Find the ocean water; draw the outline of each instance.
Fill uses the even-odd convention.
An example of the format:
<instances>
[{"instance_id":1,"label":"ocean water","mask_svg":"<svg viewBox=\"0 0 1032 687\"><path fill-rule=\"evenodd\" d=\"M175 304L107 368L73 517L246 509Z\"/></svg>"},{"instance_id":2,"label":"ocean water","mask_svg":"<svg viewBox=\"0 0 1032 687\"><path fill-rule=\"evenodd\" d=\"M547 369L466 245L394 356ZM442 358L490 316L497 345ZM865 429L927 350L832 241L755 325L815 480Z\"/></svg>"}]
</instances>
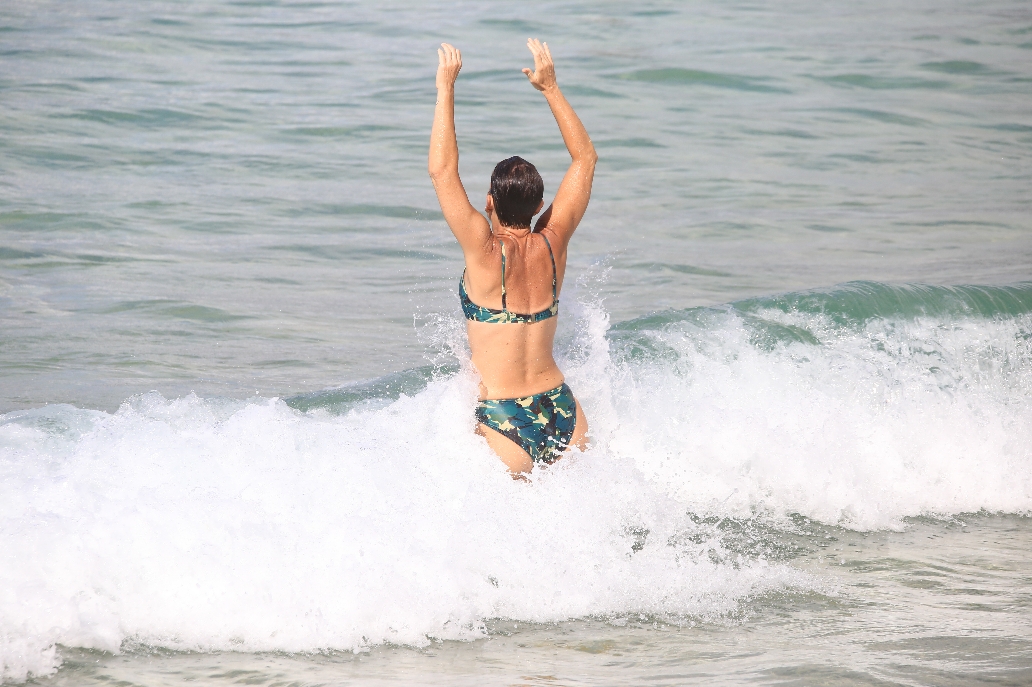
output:
<instances>
[{"instance_id":1,"label":"ocean water","mask_svg":"<svg viewBox=\"0 0 1032 687\"><path fill-rule=\"evenodd\" d=\"M145 2L6 0L0 17L0 682L51 685L411 684L1028 685L1032 680L1032 21L1025 1L530 3ZM480 204L493 163L515 153L535 161L553 193L568 160L546 105L522 77L528 34L550 42L561 83L601 154L592 203L572 245L557 342L558 361L591 419L593 445L515 484L472 429L476 391L455 291L462 259L440 213L425 170L438 42L452 41L465 53L456 99L462 174L474 204Z\"/></svg>"}]
</instances>

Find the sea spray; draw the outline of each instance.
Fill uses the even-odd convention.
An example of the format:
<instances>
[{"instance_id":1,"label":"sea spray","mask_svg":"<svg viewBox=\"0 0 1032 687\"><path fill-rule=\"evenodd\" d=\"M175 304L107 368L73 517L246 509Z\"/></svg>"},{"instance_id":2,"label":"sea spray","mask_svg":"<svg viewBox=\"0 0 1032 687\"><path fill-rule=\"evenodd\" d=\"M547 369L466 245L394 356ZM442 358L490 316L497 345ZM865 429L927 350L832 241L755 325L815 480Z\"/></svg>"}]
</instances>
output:
<instances>
[{"instance_id":1,"label":"sea spray","mask_svg":"<svg viewBox=\"0 0 1032 687\"><path fill-rule=\"evenodd\" d=\"M776 555L778 537L793 533L797 516L856 529L900 528L907 516L978 511L1027 512L1032 505L1030 308L1012 304L1006 312L892 308L838 315L840 298L828 291L811 307L803 297L659 314L610 328L602 306L566 297L558 344L560 361L591 422L594 447L536 472L529 483L514 483L472 428L477 383L455 342L453 321L441 331L459 364L353 389L290 400L167 399L155 393L131 398L114 414L57 405L0 417L0 648L5 679L52 672L60 659L55 644L117 651L127 641L180 649L262 651L359 650L382 642L421 646L432 640L482 637L491 618L538 622L634 613L675 620L727 617L747 598L782 590L825 592L827 583L793 567ZM752 530L747 542L728 523Z\"/></svg>"},{"instance_id":2,"label":"sea spray","mask_svg":"<svg viewBox=\"0 0 1032 687\"><path fill-rule=\"evenodd\" d=\"M641 323L624 323L615 334L615 367L625 371L613 391L620 423L610 436L613 454L631 456L649 480L691 508L737 515L798 513L824 522L860 529L898 527L905 516L979 511L1027 512L1032 506L1032 293L1028 284L1015 287L894 287L860 283L834 290L739 303L723 309L697 309L648 317Z\"/></svg>"},{"instance_id":3,"label":"sea spray","mask_svg":"<svg viewBox=\"0 0 1032 687\"><path fill-rule=\"evenodd\" d=\"M735 610L738 600L773 590L812 587L816 582L787 566L728 553L726 561L709 557L722 546L711 527L694 524L682 507L648 485L629 460L579 455L540 472L530 484L515 484L473 431L466 412L473 399L472 380L456 375L377 411L301 414L277 400L245 403L186 398L168 401L155 394L134 399L112 416L95 418L94 428L55 451L53 433L14 422L4 425L5 436L20 435L19 447L5 452L3 586L15 600L3 606L2 633L23 643L4 663L10 678L47 670L54 643L116 651L125 640L180 649L284 650L357 649L384 642L420 646L432 639L468 639L483 635L485 619L500 617L541 622L632 611L668 616L716 616ZM59 407L57 414L83 412Z\"/></svg>"}]
</instances>

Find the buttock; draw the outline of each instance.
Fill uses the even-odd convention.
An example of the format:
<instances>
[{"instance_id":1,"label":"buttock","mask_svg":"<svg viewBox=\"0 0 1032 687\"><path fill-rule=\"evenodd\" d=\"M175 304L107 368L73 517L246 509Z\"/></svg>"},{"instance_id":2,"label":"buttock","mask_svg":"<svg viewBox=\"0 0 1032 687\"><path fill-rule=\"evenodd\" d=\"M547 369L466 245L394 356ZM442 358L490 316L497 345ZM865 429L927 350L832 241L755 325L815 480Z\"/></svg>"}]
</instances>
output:
<instances>
[{"instance_id":1,"label":"buttock","mask_svg":"<svg viewBox=\"0 0 1032 687\"><path fill-rule=\"evenodd\" d=\"M530 396L510 399L490 399L479 402L476 409L476 416L479 422L504 435L516 443L528 453L534 462L552 462L569 445L576 423L576 401L568 385L564 383L554 389Z\"/></svg>"}]
</instances>

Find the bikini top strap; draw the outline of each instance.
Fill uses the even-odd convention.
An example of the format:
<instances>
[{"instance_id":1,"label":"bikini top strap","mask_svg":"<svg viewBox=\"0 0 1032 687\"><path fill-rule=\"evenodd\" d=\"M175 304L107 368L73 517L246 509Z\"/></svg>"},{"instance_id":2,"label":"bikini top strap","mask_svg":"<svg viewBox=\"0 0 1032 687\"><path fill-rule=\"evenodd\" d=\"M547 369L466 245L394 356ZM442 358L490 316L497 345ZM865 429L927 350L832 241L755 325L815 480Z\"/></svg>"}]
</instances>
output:
<instances>
[{"instance_id":1,"label":"bikini top strap","mask_svg":"<svg viewBox=\"0 0 1032 687\"><path fill-rule=\"evenodd\" d=\"M507 311L506 297L505 278L506 256L504 242L500 240L501 246L501 261L502 269L501 273L502 291L502 310Z\"/></svg>"},{"instance_id":2,"label":"bikini top strap","mask_svg":"<svg viewBox=\"0 0 1032 687\"><path fill-rule=\"evenodd\" d=\"M548 248L553 269L552 289L553 295L553 304L557 302L557 274L553 251L547 238L541 233L543 239L544 239ZM503 287L503 294L504 292L504 285Z\"/></svg>"}]
</instances>

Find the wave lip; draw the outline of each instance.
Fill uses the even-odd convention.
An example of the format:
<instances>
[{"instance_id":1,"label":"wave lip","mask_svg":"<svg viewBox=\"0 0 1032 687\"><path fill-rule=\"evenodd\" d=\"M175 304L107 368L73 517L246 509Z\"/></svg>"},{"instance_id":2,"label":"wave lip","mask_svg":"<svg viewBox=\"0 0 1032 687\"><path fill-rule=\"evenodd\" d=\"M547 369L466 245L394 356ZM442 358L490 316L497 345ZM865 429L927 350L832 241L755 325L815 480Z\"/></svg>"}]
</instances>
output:
<instances>
[{"instance_id":1,"label":"wave lip","mask_svg":"<svg viewBox=\"0 0 1032 687\"><path fill-rule=\"evenodd\" d=\"M744 312L752 312L772 308L787 312L822 314L833 318L836 324L861 323L877 318L913 319L917 317L952 318L982 318L997 319L1032 314L1032 281L1013 285L991 286L970 285L950 286L915 284L894 285L865 281L847 282L830 290L814 290L763 298L742 300L731 305L734 309Z\"/></svg>"}]
</instances>

